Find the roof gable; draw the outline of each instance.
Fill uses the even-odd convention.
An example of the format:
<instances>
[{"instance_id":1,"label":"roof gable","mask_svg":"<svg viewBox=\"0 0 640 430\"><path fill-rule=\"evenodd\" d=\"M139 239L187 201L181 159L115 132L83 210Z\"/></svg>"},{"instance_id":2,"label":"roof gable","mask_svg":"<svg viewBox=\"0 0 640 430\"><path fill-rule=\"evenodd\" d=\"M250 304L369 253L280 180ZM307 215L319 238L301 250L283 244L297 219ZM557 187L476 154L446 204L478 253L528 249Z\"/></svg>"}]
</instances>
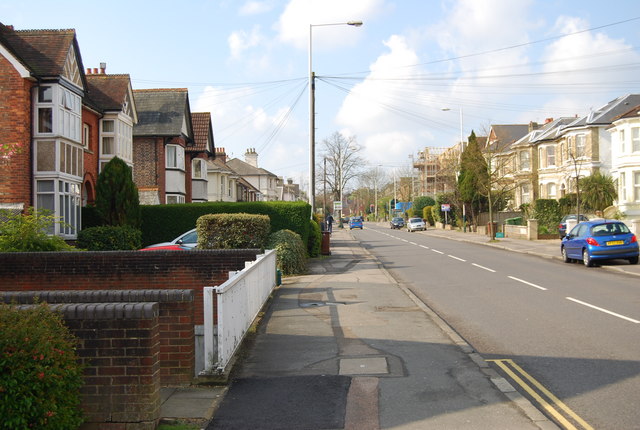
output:
<instances>
[{"instance_id":1,"label":"roof gable","mask_svg":"<svg viewBox=\"0 0 640 430\"><path fill-rule=\"evenodd\" d=\"M45 78L63 78L81 89L86 89L86 83L84 79L83 67L80 52L74 29L52 30L21 30L15 31L11 27L0 24L0 43L9 49L36 77Z\"/></svg>"},{"instance_id":2,"label":"roof gable","mask_svg":"<svg viewBox=\"0 0 640 430\"><path fill-rule=\"evenodd\" d=\"M198 151L206 151L211 153L215 153L213 134L211 120L211 114L208 112L191 113L194 138L194 146L189 150Z\"/></svg>"},{"instance_id":3,"label":"roof gable","mask_svg":"<svg viewBox=\"0 0 640 430\"><path fill-rule=\"evenodd\" d=\"M88 89L87 98L98 108L103 111L119 111L131 117L136 122L137 118L130 78L129 74L86 74Z\"/></svg>"},{"instance_id":4,"label":"roof gable","mask_svg":"<svg viewBox=\"0 0 640 430\"><path fill-rule=\"evenodd\" d=\"M191 121L191 115L188 98L188 90L183 88L181 89L157 89L135 90L133 92L134 100L138 116L138 122L134 127L133 136L173 136L186 135L187 139L192 139L193 135Z\"/></svg>"}]
</instances>

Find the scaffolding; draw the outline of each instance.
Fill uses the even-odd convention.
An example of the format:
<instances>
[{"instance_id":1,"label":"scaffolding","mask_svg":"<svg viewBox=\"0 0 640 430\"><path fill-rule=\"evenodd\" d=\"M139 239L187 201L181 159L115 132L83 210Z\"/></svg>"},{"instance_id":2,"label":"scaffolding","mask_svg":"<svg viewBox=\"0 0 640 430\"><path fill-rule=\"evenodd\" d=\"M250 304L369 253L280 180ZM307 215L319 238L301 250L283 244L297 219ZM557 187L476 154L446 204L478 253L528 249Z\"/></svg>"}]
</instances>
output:
<instances>
[{"instance_id":1,"label":"scaffolding","mask_svg":"<svg viewBox=\"0 0 640 430\"><path fill-rule=\"evenodd\" d=\"M457 146L452 147L425 147L424 150L418 152L418 156L414 158L413 168L418 170L418 191L420 195L434 197L438 194L450 192L454 190L456 185L455 181L457 168L457 163L459 159L459 150Z\"/></svg>"}]
</instances>

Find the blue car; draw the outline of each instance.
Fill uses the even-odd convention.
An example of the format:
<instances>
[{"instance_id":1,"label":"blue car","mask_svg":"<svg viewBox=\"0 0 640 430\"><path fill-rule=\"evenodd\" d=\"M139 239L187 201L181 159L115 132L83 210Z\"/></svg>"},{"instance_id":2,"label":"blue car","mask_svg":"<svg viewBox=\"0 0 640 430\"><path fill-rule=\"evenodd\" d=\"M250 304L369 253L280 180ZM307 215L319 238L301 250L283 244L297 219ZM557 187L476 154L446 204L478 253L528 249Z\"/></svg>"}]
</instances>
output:
<instances>
[{"instance_id":1,"label":"blue car","mask_svg":"<svg viewBox=\"0 0 640 430\"><path fill-rule=\"evenodd\" d=\"M590 267L597 261L616 259L626 259L631 264L637 264L639 260L639 248L636 236L631 232L625 223L615 220L600 219L578 223L561 241L561 252L564 262L569 263L575 260L582 260L585 266Z\"/></svg>"},{"instance_id":2,"label":"blue car","mask_svg":"<svg viewBox=\"0 0 640 430\"><path fill-rule=\"evenodd\" d=\"M349 228L351 229L358 228L363 229L363 221L362 217L351 217L349 220Z\"/></svg>"}]
</instances>

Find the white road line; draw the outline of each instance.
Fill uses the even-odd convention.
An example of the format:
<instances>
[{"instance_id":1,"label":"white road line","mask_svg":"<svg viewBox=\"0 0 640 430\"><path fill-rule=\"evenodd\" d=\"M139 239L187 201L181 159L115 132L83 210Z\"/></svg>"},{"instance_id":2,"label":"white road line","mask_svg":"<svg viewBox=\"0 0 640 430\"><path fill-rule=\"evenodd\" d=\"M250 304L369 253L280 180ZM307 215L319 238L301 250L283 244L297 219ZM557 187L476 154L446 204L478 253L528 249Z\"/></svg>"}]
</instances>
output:
<instances>
[{"instance_id":1,"label":"white road line","mask_svg":"<svg viewBox=\"0 0 640 430\"><path fill-rule=\"evenodd\" d=\"M475 263L472 263L472 265L485 270L495 273L496 271L492 269L479 265Z\"/></svg>"},{"instance_id":2,"label":"white road line","mask_svg":"<svg viewBox=\"0 0 640 430\"><path fill-rule=\"evenodd\" d=\"M457 260L462 262L466 262L466 260L452 255L448 255L449 257Z\"/></svg>"},{"instance_id":3,"label":"white road line","mask_svg":"<svg viewBox=\"0 0 640 430\"><path fill-rule=\"evenodd\" d=\"M405 239L399 239L402 241L408 243L409 241Z\"/></svg>"},{"instance_id":4,"label":"white road line","mask_svg":"<svg viewBox=\"0 0 640 430\"><path fill-rule=\"evenodd\" d=\"M409 243L413 245L417 245L417 243L413 242L410 241Z\"/></svg>"},{"instance_id":5,"label":"white road line","mask_svg":"<svg viewBox=\"0 0 640 430\"><path fill-rule=\"evenodd\" d=\"M608 314L625 320L629 321L633 323L640 324L640 321L627 317L599 307L593 305L570 297L566 297L566 300L567 299L574 302L591 308Z\"/></svg>"},{"instance_id":6,"label":"white road line","mask_svg":"<svg viewBox=\"0 0 640 430\"><path fill-rule=\"evenodd\" d=\"M419 245L420 247L426 249L431 249L428 247L423 245Z\"/></svg>"},{"instance_id":7,"label":"white road line","mask_svg":"<svg viewBox=\"0 0 640 430\"><path fill-rule=\"evenodd\" d=\"M444 254L444 252L439 251L435 249L432 249L432 251L440 254Z\"/></svg>"},{"instance_id":8,"label":"white road line","mask_svg":"<svg viewBox=\"0 0 640 430\"><path fill-rule=\"evenodd\" d=\"M547 290L547 288L539 286L535 284L529 282L512 276L508 276L508 278L525 284L539 289L545 291Z\"/></svg>"}]
</instances>

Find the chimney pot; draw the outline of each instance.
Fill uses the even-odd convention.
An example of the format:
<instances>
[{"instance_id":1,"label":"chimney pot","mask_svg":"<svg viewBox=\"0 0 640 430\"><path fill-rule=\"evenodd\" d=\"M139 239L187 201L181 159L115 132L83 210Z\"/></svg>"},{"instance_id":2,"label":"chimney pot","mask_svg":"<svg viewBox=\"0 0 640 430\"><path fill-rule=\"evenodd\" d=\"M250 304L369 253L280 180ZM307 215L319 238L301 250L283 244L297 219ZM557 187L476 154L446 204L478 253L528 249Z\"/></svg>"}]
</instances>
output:
<instances>
[{"instance_id":1,"label":"chimney pot","mask_svg":"<svg viewBox=\"0 0 640 430\"><path fill-rule=\"evenodd\" d=\"M101 62L100 65L100 72L101 74L105 74L106 72L106 64L105 62Z\"/></svg>"},{"instance_id":2,"label":"chimney pot","mask_svg":"<svg viewBox=\"0 0 640 430\"><path fill-rule=\"evenodd\" d=\"M86 73L87 74L91 74L91 68L87 68Z\"/></svg>"},{"instance_id":3,"label":"chimney pot","mask_svg":"<svg viewBox=\"0 0 640 430\"><path fill-rule=\"evenodd\" d=\"M93 73L96 74L98 73L98 68L93 68Z\"/></svg>"}]
</instances>

